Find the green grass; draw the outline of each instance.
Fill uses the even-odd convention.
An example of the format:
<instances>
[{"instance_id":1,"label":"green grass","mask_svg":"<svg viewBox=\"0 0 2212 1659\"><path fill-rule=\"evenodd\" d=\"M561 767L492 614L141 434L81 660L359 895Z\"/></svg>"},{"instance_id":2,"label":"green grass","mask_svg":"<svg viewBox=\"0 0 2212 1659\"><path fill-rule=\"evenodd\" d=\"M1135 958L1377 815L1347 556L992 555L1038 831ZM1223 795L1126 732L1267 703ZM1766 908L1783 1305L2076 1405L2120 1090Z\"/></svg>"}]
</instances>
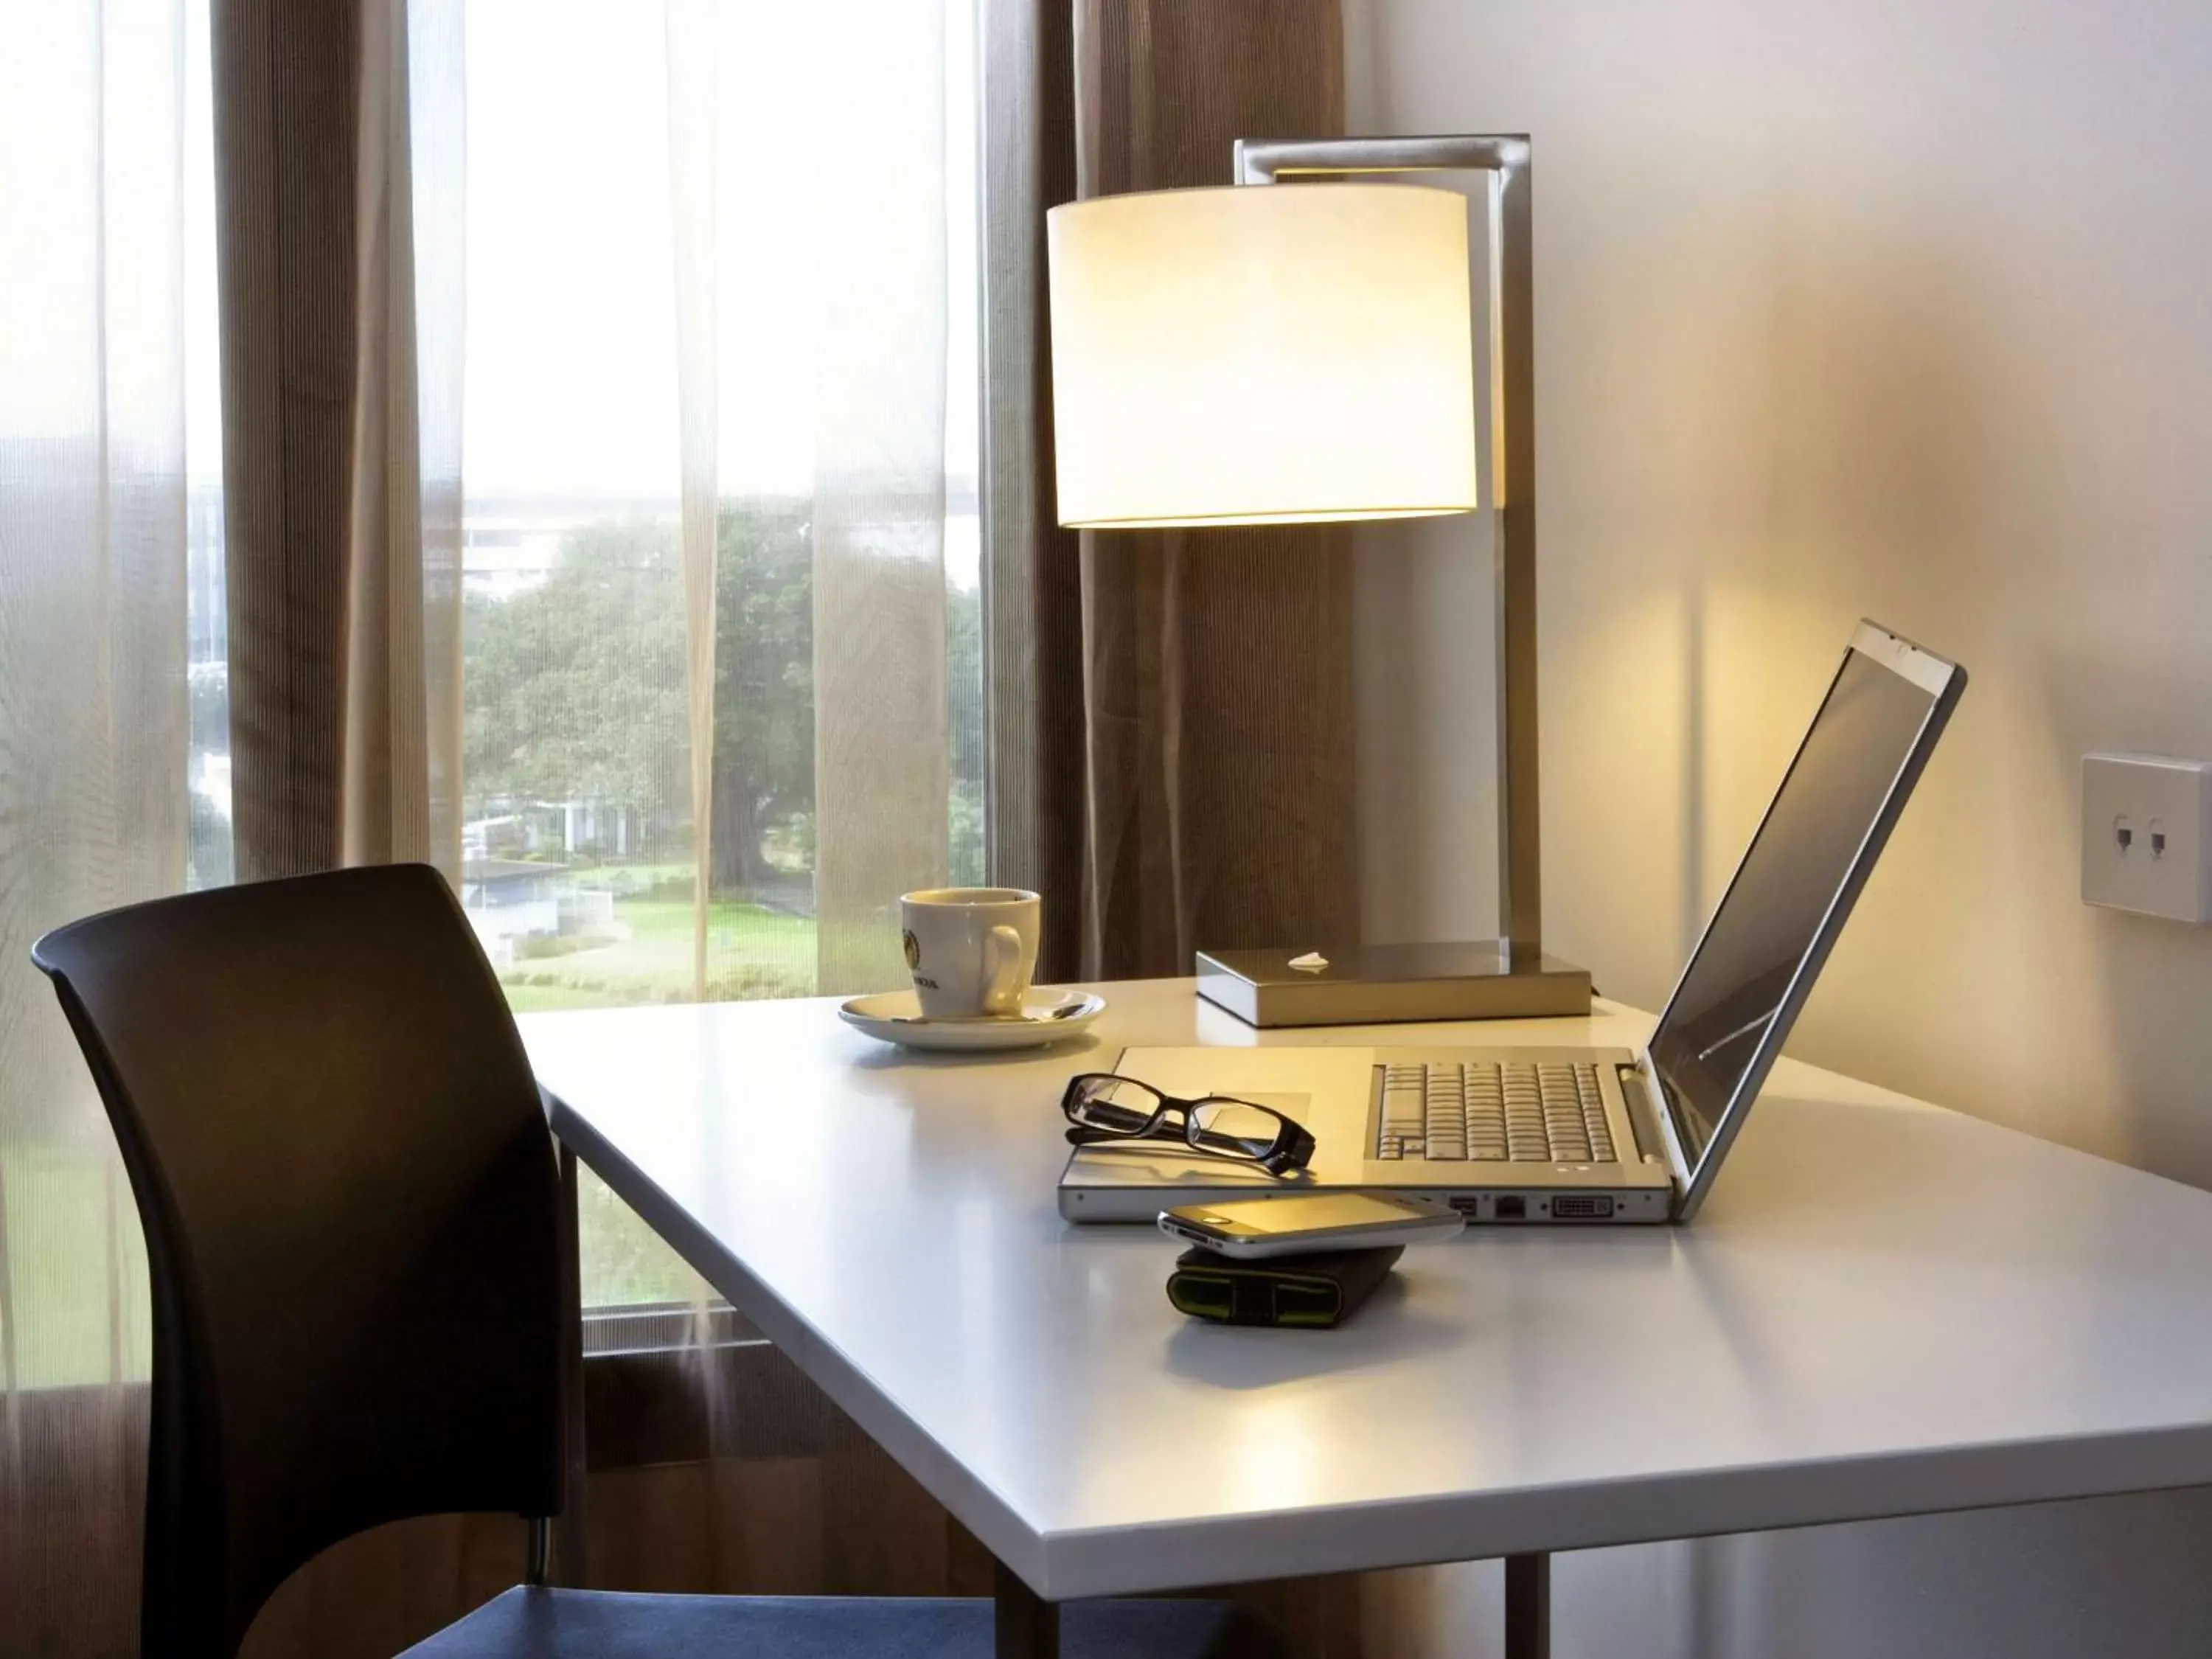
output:
<instances>
[{"instance_id":1,"label":"green grass","mask_svg":"<svg viewBox=\"0 0 2212 1659\"><path fill-rule=\"evenodd\" d=\"M565 985L542 986L506 983L502 984L511 1011L520 1013L598 1008L608 1006L608 1000L603 994Z\"/></svg>"},{"instance_id":2,"label":"green grass","mask_svg":"<svg viewBox=\"0 0 2212 1659\"><path fill-rule=\"evenodd\" d=\"M520 961L500 972L511 1004L518 1012L690 1000L695 994L693 907L688 900L617 897L615 918L631 931L626 939L564 955ZM813 920L738 902L719 901L708 906L708 996L712 1000L812 994L816 984L817 934Z\"/></svg>"}]
</instances>

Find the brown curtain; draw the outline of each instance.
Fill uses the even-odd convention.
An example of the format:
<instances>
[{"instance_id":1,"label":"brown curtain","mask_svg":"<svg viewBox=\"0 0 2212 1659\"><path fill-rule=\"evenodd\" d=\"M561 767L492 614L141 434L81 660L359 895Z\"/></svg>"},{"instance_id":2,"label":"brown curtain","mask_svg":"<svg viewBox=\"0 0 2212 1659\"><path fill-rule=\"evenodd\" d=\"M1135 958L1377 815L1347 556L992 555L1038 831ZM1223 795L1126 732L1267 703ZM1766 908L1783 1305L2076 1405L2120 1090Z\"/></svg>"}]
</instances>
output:
<instances>
[{"instance_id":1,"label":"brown curtain","mask_svg":"<svg viewBox=\"0 0 2212 1659\"><path fill-rule=\"evenodd\" d=\"M1351 571L1344 532L1328 526L1070 533L1054 526L1041 214L1056 200L1135 191L1229 184L1236 137L1339 135L1343 130L1343 49L1340 0L1077 0L1070 40L1047 3L1035 13L1015 59L995 76L1000 105L985 114L994 140L1029 138L1043 154L1025 178L994 167L987 185L992 295L987 491L993 507L999 867L1048 895L1045 976L1105 978L1187 974L1198 947L1346 942L1357 930ZM1007 71L1027 69L1036 94L1026 108L1003 90ZM1018 465L1032 469L1030 493L1004 474ZM1034 333L1024 341L1014 324L1024 304Z\"/></svg>"},{"instance_id":2,"label":"brown curtain","mask_svg":"<svg viewBox=\"0 0 2212 1659\"><path fill-rule=\"evenodd\" d=\"M225 441L226 559L228 582L234 823L237 873L248 880L331 867L340 861L343 767L343 684L356 349L355 215L360 53L358 12L351 3L288 7L277 0L216 0L211 15Z\"/></svg>"},{"instance_id":3,"label":"brown curtain","mask_svg":"<svg viewBox=\"0 0 2212 1659\"><path fill-rule=\"evenodd\" d=\"M271 0L213 0L212 30L224 425L234 829L237 875L248 881L361 862L430 858L459 875L459 549L458 498L444 473L458 473L458 420L429 422L434 445L425 453L418 340L451 337L418 316L404 0L342 0L305 7ZM431 385L458 413L457 352L432 363ZM434 3L432 27L456 27Z\"/></svg>"}]
</instances>

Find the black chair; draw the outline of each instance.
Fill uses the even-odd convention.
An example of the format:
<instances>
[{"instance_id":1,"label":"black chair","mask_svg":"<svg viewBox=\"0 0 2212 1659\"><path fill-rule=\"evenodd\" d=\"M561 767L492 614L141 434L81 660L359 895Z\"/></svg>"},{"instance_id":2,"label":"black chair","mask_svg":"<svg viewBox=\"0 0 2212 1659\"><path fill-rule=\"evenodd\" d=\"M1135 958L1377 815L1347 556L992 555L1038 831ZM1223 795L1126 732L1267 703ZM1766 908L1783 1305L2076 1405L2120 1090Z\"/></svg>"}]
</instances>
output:
<instances>
[{"instance_id":1,"label":"black chair","mask_svg":"<svg viewBox=\"0 0 2212 1659\"><path fill-rule=\"evenodd\" d=\"M530 1579L412 1650L429 1659L664 1659L725 1654L752 1659L978 1659L994 1650L989 1601L635 1595L545 1587L549 1522L564 1502L562 1237L555 1152L527 1059L495 980L444 879L427 866L402 865L247 885L140 904L60 927L34 946L94 1073L130 1175L147 1239L154 1310L151 1448L143 1567L143 1659L232 1659L259 1607L291 1572L331 1543L381 1522L434 1512L513 1512L531 1520ZM1073 1602L1060 1621L1062 1650L1073 1659L1219 1659L1273 1652L1273 1644L1231 1604L1193 1601Z\"/></svg>"}]
</instances>

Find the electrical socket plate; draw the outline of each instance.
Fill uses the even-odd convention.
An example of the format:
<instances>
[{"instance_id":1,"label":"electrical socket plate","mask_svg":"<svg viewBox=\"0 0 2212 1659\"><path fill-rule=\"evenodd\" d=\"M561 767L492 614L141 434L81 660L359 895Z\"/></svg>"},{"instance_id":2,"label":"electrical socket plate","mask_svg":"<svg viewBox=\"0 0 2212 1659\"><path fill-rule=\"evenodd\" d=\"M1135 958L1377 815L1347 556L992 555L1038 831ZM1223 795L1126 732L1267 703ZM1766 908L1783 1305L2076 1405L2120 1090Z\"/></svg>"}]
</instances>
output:
<instances>
[{"instance_id":1,"label":"electrical socket plate","mask_svg":"<svg viewBox=\"0 0 2212 1659\"><path fill-rule=\"evenodd\" d=\"M2085 756L2082 769L2082 899L2087 902L2202 925L2212 918L2212 763L2142 754L2100 753Z\"/></svg>"}]
</instances>

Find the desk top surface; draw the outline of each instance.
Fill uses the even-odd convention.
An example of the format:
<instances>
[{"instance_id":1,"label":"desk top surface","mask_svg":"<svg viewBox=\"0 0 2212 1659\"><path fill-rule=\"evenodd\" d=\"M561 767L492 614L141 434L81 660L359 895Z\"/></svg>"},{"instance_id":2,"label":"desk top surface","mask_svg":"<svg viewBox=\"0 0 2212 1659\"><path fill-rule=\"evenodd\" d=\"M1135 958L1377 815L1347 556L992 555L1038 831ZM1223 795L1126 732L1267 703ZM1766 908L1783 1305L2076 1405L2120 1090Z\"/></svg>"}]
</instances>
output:
<instances>
[{"instance_id":1,"label":"desk top surface","mask_svg":"<svg viewBox=\"0 0 2212 1659\"><path fill-rule=\"evenodd\" d=\"M1056 1097L1071 1072L1106 1067L1127 1044L1387 1042L1408 1028L1254 1032L1172 980L1098 986L1111 1006L1085 1042L1003 1056L910 1055L844 1028L829 1000L551 1013L521 1021L559 1133L593 1169L1038 1593L1061 1598L2212 1482L2212 1195L1787 1060L1778 1068L1698 1219L1686 1227L1492 1228L1406 1254L1394 1283L1339 1331L1210 1328L1177 1315L1162 1291L1176 1248L1149 1228L1063 1224L1054 1188L1066 1153ZM1417 1027L1420 1042L1636 1044L1649 1018L1604 1004L1595 1018Z\"/></svg>"}]
</instances>

